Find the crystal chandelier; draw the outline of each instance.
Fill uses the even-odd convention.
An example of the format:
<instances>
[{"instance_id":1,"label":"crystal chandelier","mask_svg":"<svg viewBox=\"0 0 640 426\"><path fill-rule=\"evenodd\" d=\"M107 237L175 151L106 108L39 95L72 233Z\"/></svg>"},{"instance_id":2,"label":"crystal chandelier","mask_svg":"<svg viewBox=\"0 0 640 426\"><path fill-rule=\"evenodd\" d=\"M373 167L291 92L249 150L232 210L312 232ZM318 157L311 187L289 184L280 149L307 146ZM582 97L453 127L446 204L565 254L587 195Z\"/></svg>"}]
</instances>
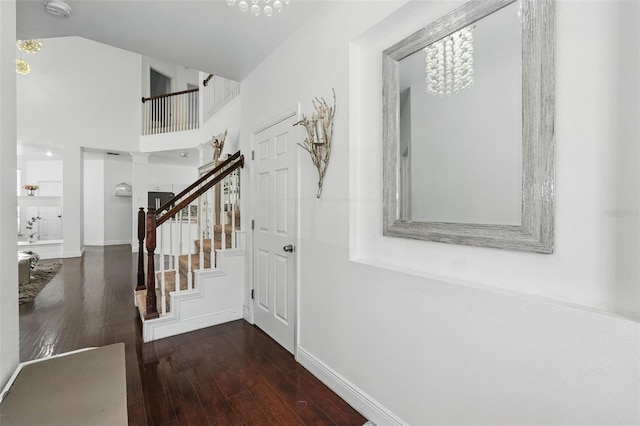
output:
<instances>
[{"instance_id":1,"label":"crystal chandelier","mask_svg":"<svg viewBox=\"0 0 640 426\"><path fill-rule=\"evenodd\" d=\"M29 74L30 70L31 69L29 64L25 61L21 59L16 59L16 72L23 75Z\"/></svg>"},{"instance_id":2,"label":"crystal chandelier","mask_svg":"<svg viewBox=\"0 0 640 426\"><path fill-rule=\"evenodd\" d=\"M22 51L26 53L35 53L41 50L43 44L40 39L34 39L30 40L18 40L15 45Z\"/></svg>"},{"instance_id":3,"label":"crystal chandelier","mask_svg":"<svg viewBox=\"0 0 640 426\"><path fill-rule=\"evenodd\" d=\"M459 92L467 89L473 85L474 81L473 54L473 27L466 27L430 45L424 49L426 53L426 90L429 94L441 96Z\"/></svg>"},{"instance_id":4,"label":"crystal chandelier","mask_svg":"<svg viewBox=\"0 0 640 426\"><path fill-rule=\"evenodd\" d=\"M290 4L290 0L241 0L238 2L235 0L227 0L227 4L232 7L238 4L239 10L242 12L250 11L254 16L259 16L262 12L265 16L269 17L273 16L274 12L281 12L284 5Z\"/></svg>"}]
</instances>

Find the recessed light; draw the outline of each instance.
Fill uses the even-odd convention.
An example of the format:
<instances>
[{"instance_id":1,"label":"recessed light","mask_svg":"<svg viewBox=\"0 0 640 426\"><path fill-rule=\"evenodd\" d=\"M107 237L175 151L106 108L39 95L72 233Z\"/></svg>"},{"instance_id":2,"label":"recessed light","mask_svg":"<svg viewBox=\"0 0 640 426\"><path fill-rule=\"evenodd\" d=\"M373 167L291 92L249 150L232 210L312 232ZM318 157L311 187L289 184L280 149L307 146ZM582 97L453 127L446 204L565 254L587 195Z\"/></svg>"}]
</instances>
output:
<instances>
[{"instance_id":1,"label":"recessed light","mask_svg":"<svg viewBox=\"0 0 640 426\"><path fill-rule=\"evenodd\" d=\"M70 16L71 12L71 7L67 4L60 0L45 0L44 3L46 12L53 16L66 18Z\"/></svg>"},{"instance_id":2,"label":"recessed light","mask_svg":"<svg viewBox=\"0 0 640 426\"><path fill-rule=\"evenodd\" d=\"M190 157L191 154L188 152L181 152L179 155L181 156L179 157L186 158Z\"/></svg>"},{"instance_id":3,"label":"recessed light","mask_svg":"<svg viewBox=\"0 0 640 426\"><path fill-rule=\"evenodd\" d=\"M46 156L48 157L52 157L53 155L51 151L52 150L47 150L46 152Z\"/></svg>"}]
</instances>

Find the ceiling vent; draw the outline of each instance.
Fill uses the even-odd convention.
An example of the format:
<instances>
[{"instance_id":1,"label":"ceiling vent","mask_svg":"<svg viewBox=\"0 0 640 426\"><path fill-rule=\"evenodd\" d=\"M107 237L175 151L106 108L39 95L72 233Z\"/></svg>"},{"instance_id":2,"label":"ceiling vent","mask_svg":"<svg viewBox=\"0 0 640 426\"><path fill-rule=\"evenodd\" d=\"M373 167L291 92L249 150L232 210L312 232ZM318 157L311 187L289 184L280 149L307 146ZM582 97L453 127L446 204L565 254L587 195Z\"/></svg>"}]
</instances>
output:
<instances>
[{"instance_id":1,"label":"ceiling vent","mask_svg":"<svg viewBox=\"0 0 640 426\"><path fill-rule=\"evenodd\" d=\"M58 0L45 0L44 3L46 12L52 15L58 17L62 17L66 18L70 16L71 12L71 7L67 4L62 1Z\"/></svg>"}]
</instances>

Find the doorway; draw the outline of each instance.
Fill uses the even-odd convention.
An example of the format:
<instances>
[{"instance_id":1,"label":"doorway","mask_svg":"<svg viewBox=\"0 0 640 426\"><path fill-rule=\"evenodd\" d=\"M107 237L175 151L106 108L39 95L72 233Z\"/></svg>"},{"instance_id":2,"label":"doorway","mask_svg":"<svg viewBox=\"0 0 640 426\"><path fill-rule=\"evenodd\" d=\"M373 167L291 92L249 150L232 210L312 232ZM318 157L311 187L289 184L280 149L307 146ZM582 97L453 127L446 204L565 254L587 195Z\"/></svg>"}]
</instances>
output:
<instances>
[{"instance_id":1,"label":"doorway","mask_svg":"<svg viewBox=\"0 0 640 426\"><path fill-rule=\"evenodd\" d=\"M164 95L171 93L171 78L159 72L152 68L150 68L149 82L150 84L150 97L154 97ZM170 103L166 102L161 102L161 100L155 100L151 102L151 110L153 122L158 123L161 127L168 123L170 118L171 112L169 109Z\"/></svg>"}]
</instances>

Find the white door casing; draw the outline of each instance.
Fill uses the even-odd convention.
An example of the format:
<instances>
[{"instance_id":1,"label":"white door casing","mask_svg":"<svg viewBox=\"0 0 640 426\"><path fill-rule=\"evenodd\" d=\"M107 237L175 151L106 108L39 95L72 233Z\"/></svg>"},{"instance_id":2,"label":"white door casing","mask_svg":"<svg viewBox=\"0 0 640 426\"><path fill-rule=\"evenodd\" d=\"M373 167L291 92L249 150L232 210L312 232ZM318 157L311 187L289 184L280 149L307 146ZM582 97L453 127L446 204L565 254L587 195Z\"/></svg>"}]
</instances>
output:
<instances>
[{"instance_id":1,"label":"white door casing","mask_svg":"<svg viewBox=\"0 0 640 426\"><path fill-rule=\"evenodd\" d=\"M296 208L295 198L296 172L296 157L293 125L296 121L295 114L290 116L254 134L253 189L254 204L253 257L253 311L255 324L263 330L292 354L295 347L295 268ZM290 247L293 251L285 251Z\"/></svg>"}]
</instances>

